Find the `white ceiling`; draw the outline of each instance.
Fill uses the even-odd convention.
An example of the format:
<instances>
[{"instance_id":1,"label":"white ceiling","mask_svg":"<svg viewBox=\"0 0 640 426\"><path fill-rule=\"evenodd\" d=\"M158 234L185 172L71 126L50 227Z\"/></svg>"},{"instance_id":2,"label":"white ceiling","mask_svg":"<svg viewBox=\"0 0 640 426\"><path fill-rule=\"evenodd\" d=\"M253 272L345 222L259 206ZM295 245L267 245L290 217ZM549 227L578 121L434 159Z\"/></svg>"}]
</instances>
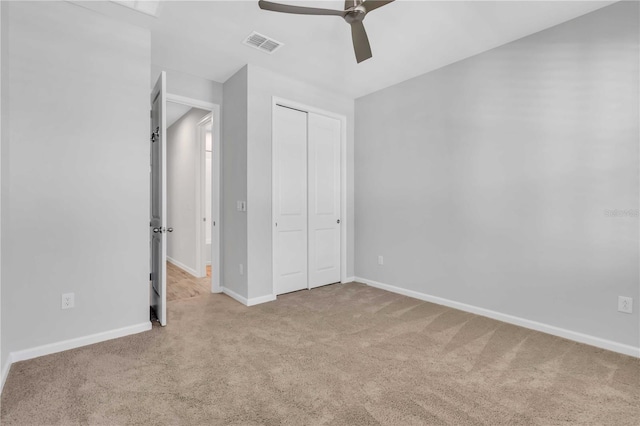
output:
<instances>
[{"instance_id":1,"label":"white ceiling","mask_svg":"<svg viewBox=\"0 0 640 426\"><path fill-rule=\"evenodd\" d=\"M149 28L152 35L152 62L162 68L179 71L220 82L224 82L245 64L250 63L270 69L328 90L356 98L564 22L615 2L585 1L419 1L398 0L368 14L364 22L372 46L373 58L357 65L354 57L349 25L340 18L332 16L307 16L275 13L259 9L258 1L162 1L157 19L109 2L91 2L86 6ZM286 44L271 56L241 43L253 30ZM327 0L282 1L282 3L338 9L344 8L344 1Z\"/></svg>"}]
</instances>

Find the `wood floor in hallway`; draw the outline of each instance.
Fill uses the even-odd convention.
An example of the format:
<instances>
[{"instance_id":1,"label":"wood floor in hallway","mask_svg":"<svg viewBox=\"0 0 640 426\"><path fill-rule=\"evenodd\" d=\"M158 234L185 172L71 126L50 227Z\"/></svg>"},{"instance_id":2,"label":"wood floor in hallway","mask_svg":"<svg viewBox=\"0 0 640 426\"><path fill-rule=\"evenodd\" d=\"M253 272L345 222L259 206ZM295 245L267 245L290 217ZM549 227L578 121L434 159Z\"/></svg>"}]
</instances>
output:
<instances>
[{"instance_id":1,"label":"wood floor in hallway","mask_svg":"<svg viewBox=\"0 0 640 426\"><path fill-rule=\"evenodd\" d=\"M167 301L186 299L193 297L211 293L211 266L207 265L207 276L202 278L198 278L169 262L167 262Z\"/></svg>"}]
</instances>

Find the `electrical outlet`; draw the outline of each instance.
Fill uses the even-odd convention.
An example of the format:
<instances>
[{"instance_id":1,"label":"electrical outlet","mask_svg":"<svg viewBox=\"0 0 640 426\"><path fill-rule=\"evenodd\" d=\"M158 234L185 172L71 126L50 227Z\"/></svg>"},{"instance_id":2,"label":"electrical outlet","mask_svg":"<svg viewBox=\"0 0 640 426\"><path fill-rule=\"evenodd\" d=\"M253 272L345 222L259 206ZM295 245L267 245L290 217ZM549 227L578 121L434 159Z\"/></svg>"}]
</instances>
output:
<instances>
[{"instance_id":1,"label":"electrical outlet","mask_svg":"<svg viewBox=\"0 0 640 426\"><path fill-rule=\"evenodd\" d=\"M61 309L69 309L74 308L75 304L74 297L74 293L67 293L61 295Z\"/></svg>"},{"instance_id":2,"label":"electrical outlet","mask_svg":"<svg viewBox=\"0 0 640 426\"><path fill-rule=\"evenodd\" d=\"M383 256L378 256L378 265L383 265L384 263L384 261Z\"/></svg>"},{"instance_id":3,"label":"electrical outlet","mask_svg":"<svg viewBox=\"0 0 640 426\"><path fill-rule=\"evenodd\" d=\"M633 311L633 299L630 297L619 296L618 299L618 311L620 312L627 313L631 314Z\"/></svg>"},{"instance_id":4,"label":"electrical outlet","mask_svg":"<svg viewBox=\"0 0 640 426\"><path fill-rule=\"evenodd\" d=\"M239 264L239 271L240 275L244 275L244 266L243 264Z\"/></svg>"}]
</instances>

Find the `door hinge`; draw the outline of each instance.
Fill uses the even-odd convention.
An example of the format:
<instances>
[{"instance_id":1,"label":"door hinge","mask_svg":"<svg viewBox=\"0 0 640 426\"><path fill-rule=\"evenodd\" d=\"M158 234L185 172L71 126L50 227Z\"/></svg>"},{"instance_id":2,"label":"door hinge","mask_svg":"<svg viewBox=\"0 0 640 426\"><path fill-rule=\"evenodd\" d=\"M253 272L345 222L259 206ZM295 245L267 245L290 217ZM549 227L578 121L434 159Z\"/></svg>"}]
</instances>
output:
<instances>
[{"instance_id":1,"label":"door hinge","mask_svg":"<svg viewBox=\"0 0 640 426\"><path fill-rule=\"evenodd\" d=\"M149 276L149 280L152 281L152 273L150 273Z\"/></svg>"}]
</instances>

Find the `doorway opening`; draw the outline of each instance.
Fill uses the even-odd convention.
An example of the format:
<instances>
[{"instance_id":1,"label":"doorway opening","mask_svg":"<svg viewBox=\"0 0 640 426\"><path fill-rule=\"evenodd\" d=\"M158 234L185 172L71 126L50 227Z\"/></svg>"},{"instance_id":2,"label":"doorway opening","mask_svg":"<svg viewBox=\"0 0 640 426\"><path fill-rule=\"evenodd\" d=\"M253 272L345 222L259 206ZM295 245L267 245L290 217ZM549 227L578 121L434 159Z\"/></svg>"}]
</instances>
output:
<instances>
[{"instance_id":1,"label":"doorway opening","mask_svg":"<svg viewBox=\"0 0 640 426\"><path fill-rule=\"evenodd\" d=\"M206 260L211 260L211 229L208 238L205 234L207 222L211 224L211 161L208 162L209 169L207 172L206 149L207 135L211 146L212 111L168 100L166 110L166 135L167 223L173 230L167 237L167 301L187 298L209 293L211 289L211 274L207 275ZM207 198L210 205L207 209ZM208 174L209 182L205 181ZM207 254L207 240L209 250Z\"/></svg>"},{"instance_id":2,"label":"doorway opening","mask_svg":"<svg viewBox=\"0 0 640 426\"><path fill-rule=\"evenodd\" d=\"M218 105L170 94L165 94L166 75L163 71L152 94L151 183L151 254L150 295L151 305L161 325L167 325L166 301L188 298L212 292L221 292L220 281L220 237L219 233L220 155L220 118Z\"/></svg>"},{"instance_id":3,"label":"doorway opening","mask_svg":"<svg viewBox=\"0 0 640 426\"><path fill-rule=\"evenodd\" d=\"M219 162L214 162L214 146L218 144L216 140L216 105L167 94L167 222L174 230L167 240L167 300L183 299L207 293L220 291L217 278L219 272L218 245L211 243L218 240L216 222L217 198L216 190L219 182L214 169Z\"/></svg>"}]
</instances>

